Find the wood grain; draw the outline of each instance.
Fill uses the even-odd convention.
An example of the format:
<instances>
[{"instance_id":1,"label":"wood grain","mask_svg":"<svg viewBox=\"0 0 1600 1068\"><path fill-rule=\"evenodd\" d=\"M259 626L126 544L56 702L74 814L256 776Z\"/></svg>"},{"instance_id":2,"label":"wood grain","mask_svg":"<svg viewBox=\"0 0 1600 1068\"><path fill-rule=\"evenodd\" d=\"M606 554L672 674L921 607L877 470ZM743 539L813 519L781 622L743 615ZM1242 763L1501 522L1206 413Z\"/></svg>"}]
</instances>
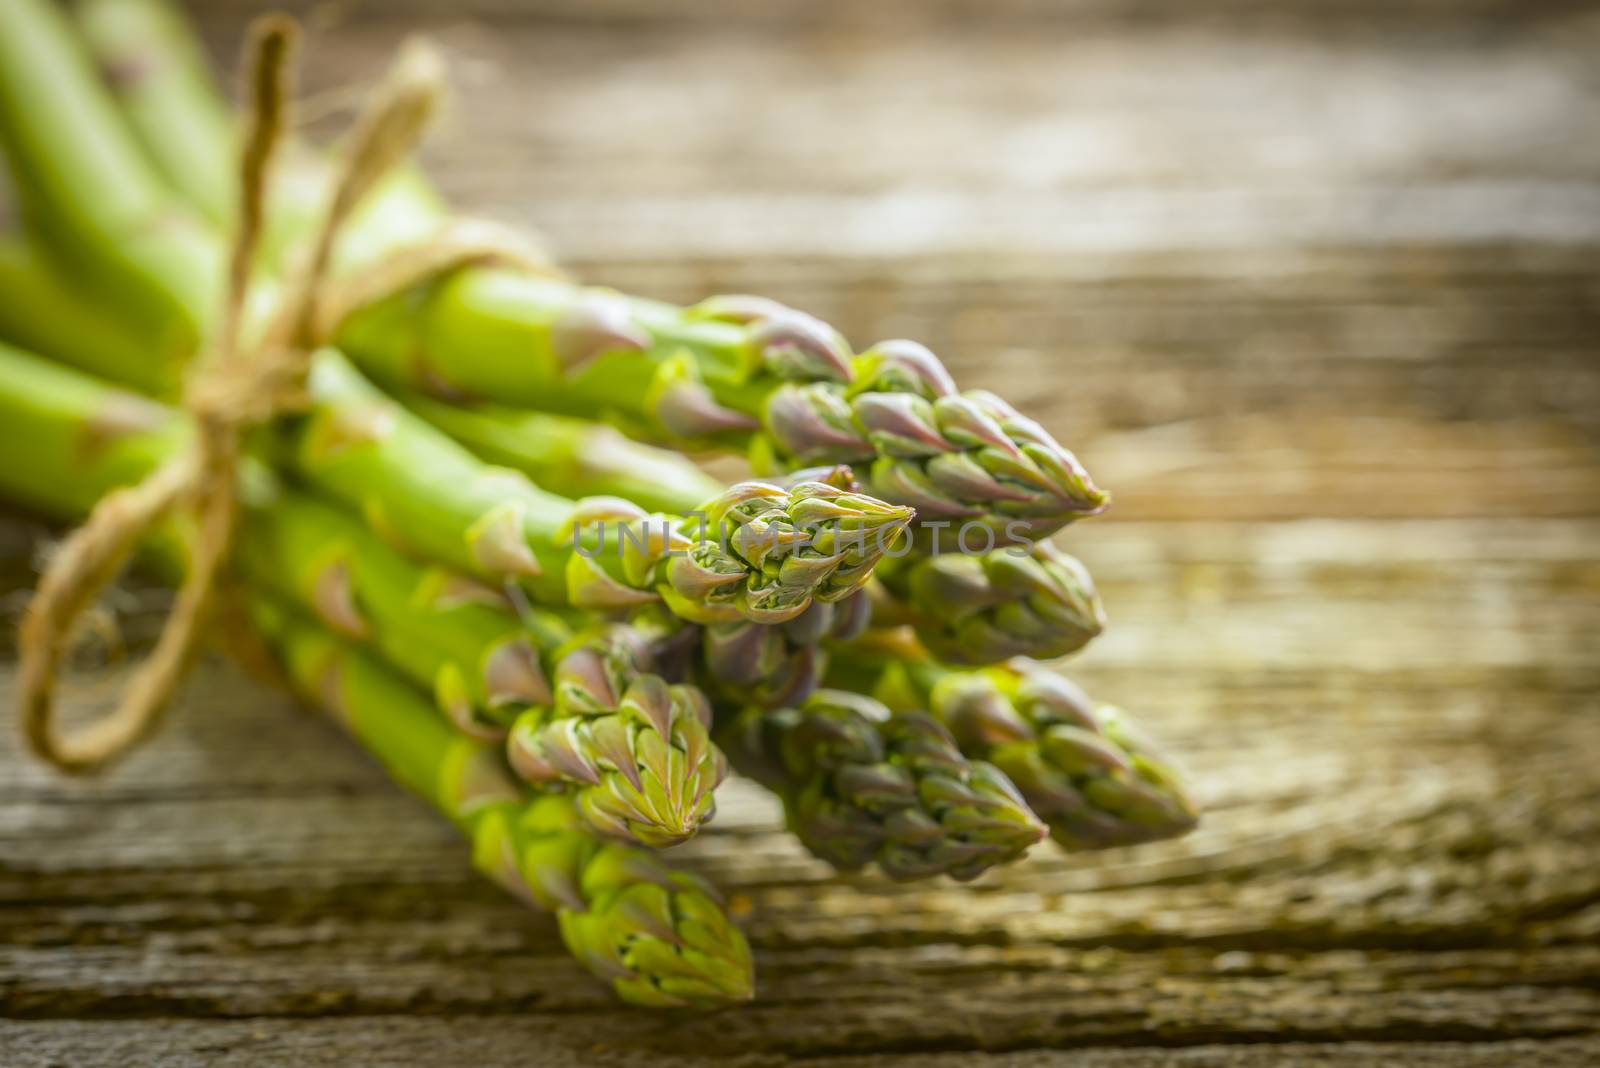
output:
<instances>
[{"instance_id":1,"label":"wood grain","mask_svg":"<svg viewBox=\"0 0 1600 1068\"><path fill-rule=\"evenodd\" d=\"M1600 141L1582 129L1599 103L1600 17L1585 3L991 3L476 2L463 8L410 0L316 9L310 127L329 130L407 31L429 29L453 56L460 95L429 161L458 203L541 231L585 277L678 300L729 290L762 291L831 318L858 343L896 334L926 340L966 383L1002 391L1070 443L1118 498L1112 513L1061 537L1097 574L1113 626L1069 671L1131 712L1186 759L1209 811L1201 831L1184 841L1096 856L1038 855L967 887L836 877L780 832L774 803L744 782L728 785L715 830L680 852L729 891L757 950L761 996L747 1009L685 1020L620 1009L564 955L554 930L473 876L461 843L323 723L220 663L205 663L168 729L104 781L63 783L0 743L0 1063L7 1065L384 1064L934 1065L1580 1065L1600 1058ZM41 528L16 519L0 525L4 588L23 590ZM201 13L216 55L231 57L253 2L224 0ZM133 644L148 638L161 598L133 589L119 607ZM83 670L80 699L91 707L117 670Z\"/></svg>"}]
</instances>

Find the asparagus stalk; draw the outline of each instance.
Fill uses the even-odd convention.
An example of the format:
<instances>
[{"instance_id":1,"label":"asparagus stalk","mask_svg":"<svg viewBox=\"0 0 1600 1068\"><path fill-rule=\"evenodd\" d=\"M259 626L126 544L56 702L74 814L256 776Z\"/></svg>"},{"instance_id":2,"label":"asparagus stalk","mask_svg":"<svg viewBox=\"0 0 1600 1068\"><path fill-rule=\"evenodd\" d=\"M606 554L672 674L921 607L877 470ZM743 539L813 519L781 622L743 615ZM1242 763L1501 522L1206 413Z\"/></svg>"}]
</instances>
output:
<instances>
[{"instance_id":1,"label":"asparagus stalk","mask_svg":"<svg viewBox=\"0 0 1600 1068\"><path fill-rule=\"evenodd\" d=\"M799 706L772 711L748 707L719 727L717 738L737 768L781 796L790 828L812 852L842 870L853 871L875 862L889 877L904 881L943 874L968 881L991 867L1018 859L1045 831L1006 776L991 764L964 759L945 727L921 712L891 717L887 708L862 694L820 689Z\"/></svg>"},{"instance_id":2,"label":"asparagus stalk","mask_svg":"<svg viewBox=\"0 0 1600 1068\"><path fill-rule=\"evenodd\" d=\"M237 561L248 584L290 601L335 633L366 643L392 667L435 694L439 709L463 732L489 742L508 741L516 766L538 785L571 787L592 827L655 847L691 836L715 812L710 793L726 772L722 756L709 742L710 711L704 697L689 686L670 686L648 670L645 629L615 625L597 633L589 625L537 607L514 614L493 590L401 557L354 520L300 493L275 487L262 471L251 481ZM54 516L83 515L103 492L147 475L188 441L187 426L174 412L0 345L0 417L17 432L5 440L28 451L0 469L0 488ZM641 653L606 676L629 699L609 705L576 699L571 691L586 679L596 651L632 638ZM181 544L167 546L172 571L181 571ZM525 756L530 751L557 754L536 765Z\"/></svg>"},{"instance_id":3,"label":"asparagus stalk","mask_svg":"<svg viewBox=\"0 0 1600 1068\"><path fill-rule=\"evenodd\" d=\"M660 600L681 617L702 623L745 618L768 623L791 619L817 600L839 600L858 589L911 518L911 511L817 482L786 491L765 483L740 483L703 505L698 517L650 516L638 507L611 497L572 502L541 490L515 471L489 467L379 392L330 352L317 361L312 377L314 413L287 436L286 460L298 477L362 510L373 526L397 542L449 565L489 579L518 581L545 602L616 611Z\"/></svg>"},{"instance_id":4,"label":"asparagus stalk","mask_svg":"<svg viewBox=\"0 0 1600 1068\"><path fill-rule=\"evenodd\" d=\"M809 316L754 297L717 298L687 309L501 270L475 269L458 272L418 293L401 294L352 314L339 331L340 346L380 381L451 398L474 398L613 420L627 428L679 442L745 445L764 470L846 462L859 467L866 491L919 510L919 546L950 551L1037 540L1074 519L1103 510L1108 500L1070 453L1033 422L990 393L958 390L937 357L913 342L886 342L855 358L835 331Z\"/></svg>"},{"instance_id":5,"label":"asparagus stalk","mask_svg":"<svg viewBox=\"0 0 1600 1068\"><path fill-rule=\"evenodd\" d=\"M270 602L258 599L252 604L255 619L303 696L325 708L404 785L435 806L469 836L478 868L529 904L554 912L569 951L627 1002L650 1006L711 1008L752 997L752 961L748 945L708 883L669 866L647 851L600 838L584 830L572 800L555 794L530 799L507 776L493 748L450 730L409 686L328 633L292 617Z\"/></svg>"},{"instance_id":6,"label":"asparagus stalk","mask_svg":"<svg viewBox=\"0 0 1600 1068\"><path fill-rule=\"evenodd\" d=\"M29 228L46 235L101 299L149 340L153 362L163 365L194 352L219 301L224 262L220 243L174 205L126 128L60 11L48 0L9 0L0 6L0 136Z\"/></svg>"},{"instance_id":7,"label":"asparagus stalk","mask_svg":"<svg viewBox=\"0 0 1600 1068\"><path fill-rule=\"evenodd\" d=\"M1051 836L1068 850L1090 850L1139 844L1184 835L1198 824L1198 811L1177 768L1119 709L1091 702L1077 685L1026 660L977 670L947 667L910 643L869 638L835 648L829 683L872 693L892 709L928 711L950 730L964 754L991 762L1010 777L1034 811L1049 825Z\"/></svg>"},{"instance_id":8,"label":"asparagus stalk","mask_svg":"<svg viewBox=\"0 0 1600 1068\"><path fill-rule=\"evenodd\" d=\"M683 456L633 441L610 426L584 419L494 406L459 407L412 393L399 398L411 409L485 459L524 472L540 485L560 492L582 491L583 486L664 511L691 511L723 486ZM800 702L819 685L825 663L822 641L858 635L870 619L870 604L864 590L834 603L815 602L791 621L774 625L738 620L705 625L701 665L707 686L731 704L773 708ZM815 469L781 480L785 487L816 480L854 491L854 481L833 471ZM636 615L654 615L647 607Z\"/></svg>"}]
</instances>

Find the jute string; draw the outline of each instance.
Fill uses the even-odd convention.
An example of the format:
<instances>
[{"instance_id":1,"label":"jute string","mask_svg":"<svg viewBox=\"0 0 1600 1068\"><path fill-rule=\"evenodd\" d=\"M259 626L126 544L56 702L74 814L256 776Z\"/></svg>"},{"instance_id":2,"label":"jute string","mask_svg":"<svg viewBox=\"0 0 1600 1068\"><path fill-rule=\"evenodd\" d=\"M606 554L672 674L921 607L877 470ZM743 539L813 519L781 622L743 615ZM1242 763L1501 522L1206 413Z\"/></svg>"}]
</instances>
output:
<instances>
[{"instance_id":1,"label":"jute string","mask_svg":"<svg viewBox=\"0 0 1600 1068\"><path fill-rule=\"evenodd\" d=\"M415 149L442 95L444 71L435 51L419 42L408 45L370 98L351 131L328 208L302 265L288 281L284 302L254 345L241 347L240 335L262 229L271 165L292 126L293 62L299 39L298 25L285 15L268 15L252 26L247 55L247 125L240 162L241 212L232 245L223 313L215 343L194 363L182 399L198 430L191 450L168 461L142 482L107 494L53 555L26 613L20 633L20 714L26 740L35 755L68 773L92 773L132 749L156 727L192 661L200 636L219 594L239 519L236 474L246 437L253 429L305 408L312 355L347 311L469 264L502 263L551 274L549 264L498 229L475 223L455 223L420 246L391 255L379 269L347 279L329 278L337 236L366 195ZM185 578L152 652L134 671L111 713L72 733L63 732L56 719L58 679L82 617L124 568L140 539L160 523L187 509L195 518Z\"/></svg>"}]
</instances>

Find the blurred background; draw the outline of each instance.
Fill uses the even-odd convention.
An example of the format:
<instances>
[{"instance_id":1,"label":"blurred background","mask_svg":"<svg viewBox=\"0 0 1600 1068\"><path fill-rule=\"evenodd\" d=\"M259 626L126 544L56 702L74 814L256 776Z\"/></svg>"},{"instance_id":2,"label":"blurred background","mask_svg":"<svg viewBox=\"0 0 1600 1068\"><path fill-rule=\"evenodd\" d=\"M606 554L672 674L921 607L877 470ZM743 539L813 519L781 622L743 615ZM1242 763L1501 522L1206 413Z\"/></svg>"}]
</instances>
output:
<instances>
[{"instance_id":1,"label":"blurred background","mask_svg":"<svg viewBox=\"0 0 1600 1068\"><path fill-rule=\"evenodd\" d=\"M775 830L774 806L734 783L716 828L687 851L741 902L758 955L762 999L748 1009L670 1029L616 1009L561 956L554 934L475 881L456 842L324 731L214 664L206 671L246 695L215 709L196 696L173 727L90 798L5 751L0 1003L29 1042L148 1042L154 1017L176 1057L208 1049L309 1059L339 1051L526 1064L648 1055L663 1065L737 1053L840 1064L1046 1063L1052 1049L1103 1046L1088 1064L1158 1063L1172 1046L1197 1046L1192 1063L1583 1063L1600 1053L1600 134L1600 6L1580 2L1000 0L687 0L377 0L306 5L305 121L333 133L406 35L424 31L447 50L457 93L426 164L456 206L537 231L579 278L678 301L731 290L772 296L836 323L858 347L891 335L923 340L966 385L994 389L1046 424L1117 497L1111 512L1057 538L1098 577L1112 625L1068 670L1094 691L1129 708L1188 760L1210 812L1200 833L1176 843L1085 860L1054 852L959 891L834 877ZM256 2L194 4L219 69L230 70ZM89 969L50 947L85 940L98 947ZM320 822L332 803L360 832ZM229 981L249 953L252 983ZM13 557L33 542L11 527Z\"/></svg>"}]
</instances>

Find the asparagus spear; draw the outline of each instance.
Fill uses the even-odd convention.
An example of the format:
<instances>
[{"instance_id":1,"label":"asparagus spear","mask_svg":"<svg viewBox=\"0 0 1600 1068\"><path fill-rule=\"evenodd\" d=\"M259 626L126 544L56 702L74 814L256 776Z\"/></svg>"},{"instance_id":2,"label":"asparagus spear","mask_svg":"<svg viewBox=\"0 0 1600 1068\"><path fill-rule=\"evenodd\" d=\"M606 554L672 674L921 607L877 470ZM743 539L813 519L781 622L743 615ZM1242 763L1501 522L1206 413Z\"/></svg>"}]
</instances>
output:
<instances>
[{"instance_id":1,"label":"asparagus spear","mask_svg":"<svg viewBox=\"0 0 1600 1068\"><path fill-rule=\"evenodd\" d=\"M992 765L963 758L945 727L923 713L892 716L882 704L859 694L820 689L798 706L778 710L744 709L718 728L717 739L739 770L772 789L783 799L790 828L812 852L842 870L856 870L874 862L890 877L902 880L945 874L961 880L972 879L990 867L1017 859L1044 835L1044 829L1005 775Z\"/></svg>"},{"instance_id":2,"label":"asparagus spear","mask_svg":"<svg viewBox=\"0 0 1600 1068\"><path fill-rule=\"evenodd\" d=\"M220 242L173 204L128 132L60 11L48 0L9 0L0 6L0 136L29 228L46 235L99 297L149 339L153 362L163 365L194 352L219 301L224 261Z\"/></svg>"},{"instance_id":3,"label":"asparagus spear","mask_svg":"<svg viewBox=\"0 0 1600 1068\"><path fill-rule=\"evenodd\" d=\"M301 493L274 487L264 472L254 472L237 557L249 585L289 600L333 631L368 644L395 669L435 693L439 709L463 732L487 741L509 741L514 758L531 751L557 754L537 765L524 758L516 764L535 784L572 787L592 827L651 845L664 846L691 836L714 811L710 792L726 773L722 755L709 743L710 708L699 692L648 674L645 629L615 625L598 632L588 623L535 607L516 614L490 589L397 555L356 521ZM0 416L16 434L6 439L28 452L0 470L0 488L57 516L82 516L104 491L146 476L187 442L187 427L174 412L0 345ZM608 676L630 699L608 706L577 700L570 691L585 679L596 650L633 639L641 654ZM181 571L181 545L167 552Z\"/></svg>"},{"instance_id":4,"label":"asparagus spear","mask_svg":"<svg viewBox=\"0 0 1600 1068\"><path fill-rule=\"evenodd\" d=\"M694 511L705 498L720 491L722 485L680 454L634 442L609 425L574 417L493 406L460 407L409 392L399 398L411 409L482 457L526 473L539 485L560 491L590 485L598 492L614 494L640 505L671 511ZM775 626L742 619L705 625L702 664L709 684L731 703L776 707L801 701L818 685L824 665L822 640L856 635L868 624L870 606L864 590L832 604L816 601L795 619ZM778 483L788 488L807 482L824 482L852 492L858 490L845 468L837 471L818 468L785 477Z\"/></svg>"},{"instance_id":5,"label":"asparagus spear","mask_svg":"<svg viewBox=\"0 0 1600 1068\"><path fill-rule=\"evenodd\" d=\"M287 437L286 459L299 478L363 510L372 525L397 542L450 565L493 580L517 579L542 600L587 608L624 609L659 600L681 617L702 623L744 618L770 623L792 619L812 602L839 600L858 589L910 520L911 511L817 482L786 491L766 483L740 483L703 505L697 517L650 516L638 507L614 498L591 498L575 503L540 490L517 472L489 467L381 394L332 353L325 353L312 371L313 414Z\"/></svg>"},{"instance_id":6,"label":"asparagus spear","mask_svg":"<svg viewBox=\"0 0 1600 1068\"><path fill-rule=\"evenodd\" d=\"M748 946L708 883L670 867L648 851L605 840L583 830L573 800L556 794L530 799L506 775L493 748L450 730L412 689L349 646L259 598L252 604L254 618L303 695L326 709L402 783L435 806L471 838L475 865L525 902L556 913L564 940L575 957L626 1001L649 1006L710 1008L751 998L752 962Z\"/></svg>"},{"instance_id":7,"label":"asparagus spear","mask_svg":"<svg viewBox=\"0 0 1600 1068\"><path fill-rule=\"evenodd\" d=\"M867 492L919 509L919 546L970 549L1034 540L1108 503L1076 460L1037 425L988 392L959 392L936 356L912 342L886 342L854 358L836 332L809 316L754 298L717 298L687 309L501 270L471 269L439 281L422 292L403 294L354 313L339 331L340 346L381 381L456 398L475 398L603 418L670 440L748 445L760 468L780 468L842 462L859 466Z\"/></svg>"},{"instance_id":8,"label":"asparagus spear","mask_svg":"<svg viewBox=\"0 0 1600 1068\"><path fill-rule=\"evenodd\" d=\"M1051 836L1068 850L1087 850L1139 844L1184 835L1198 824L1198 812L1176 767L1118 708L1092 703L1078 687L1056 674L1025 661L981 669L949 668L909 643L868 638L835 649L829 682L871 693L895 710L927 710L949 729L966 755L992 762L1013 780L1034 811L1049 825Z\"/></svg>"}]
</instances>

